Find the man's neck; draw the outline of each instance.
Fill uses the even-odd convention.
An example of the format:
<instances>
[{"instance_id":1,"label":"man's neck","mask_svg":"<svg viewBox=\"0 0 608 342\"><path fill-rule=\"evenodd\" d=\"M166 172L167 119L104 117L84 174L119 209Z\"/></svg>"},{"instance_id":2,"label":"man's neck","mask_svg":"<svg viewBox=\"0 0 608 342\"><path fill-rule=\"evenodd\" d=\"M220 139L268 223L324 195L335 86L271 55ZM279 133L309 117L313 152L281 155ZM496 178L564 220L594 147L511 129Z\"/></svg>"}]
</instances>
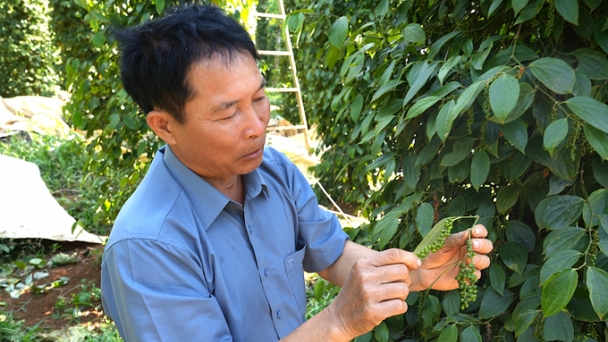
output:
<instances>
[{"instance_id":1,"label":"man's neck","mask_svg":"<svg viewBox=\"0 0 608 342\"><path fill-rule=\"evenodd\" d=\"M218 190L232 200L241 204L242 205L244 204L245 194L244 185L243 180L241 175L238 175L232 180L226 183L220 183L207 180L209 183Z\"/></svg>"}]
</instances>

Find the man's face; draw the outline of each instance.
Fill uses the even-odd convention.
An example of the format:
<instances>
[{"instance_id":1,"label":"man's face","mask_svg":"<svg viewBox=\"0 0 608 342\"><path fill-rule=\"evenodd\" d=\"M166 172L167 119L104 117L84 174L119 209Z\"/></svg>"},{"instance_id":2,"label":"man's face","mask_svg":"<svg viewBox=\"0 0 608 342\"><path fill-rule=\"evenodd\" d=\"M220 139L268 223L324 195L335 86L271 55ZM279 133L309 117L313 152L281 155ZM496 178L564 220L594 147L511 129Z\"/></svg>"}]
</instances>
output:
<instances>
[{"instance_id":1,"label":"man's face","mask_svg":"<svg viewBox=\"0 0 608 342\"><path fill-rule=\"evenodd\" d=\"M170 146L181 162L200 176L211 182L220 182L229 181L236 176L251 172L261 164L265 139L266 128L269 120L270 110L269 102L264 90L265 81L258 69L256 62L248 53L238 53L229 61L217 56L207 61L193 65L188 75L188 80L195 93L194 98L187 103L184 110L184 124L172 124L174 141Z\"/></svg>"}]
</instances>

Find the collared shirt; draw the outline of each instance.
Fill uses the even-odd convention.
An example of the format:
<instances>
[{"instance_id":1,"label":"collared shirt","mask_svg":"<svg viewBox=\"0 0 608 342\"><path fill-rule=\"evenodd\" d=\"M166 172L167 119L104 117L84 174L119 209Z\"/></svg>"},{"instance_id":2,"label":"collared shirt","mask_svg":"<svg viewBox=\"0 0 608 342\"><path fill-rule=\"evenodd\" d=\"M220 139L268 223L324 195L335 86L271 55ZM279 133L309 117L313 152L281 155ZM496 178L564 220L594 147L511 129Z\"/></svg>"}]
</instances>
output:
<instances>
[{"instance_id":1,"label":"collared shirt","mask_svg":"<svg viewBox=\"0 0 608 342\"><path fill-rule=\"evenodd\" d=\"M244 205L232 201L182 164L167 145L157 153L145 178L118 215L106 246L102 263L101 293L104 310L114 321L122 337L127 341L276 341L286 336L304 322L306 303L303 271L315 272L328 268L341 254L347 237L335 216L319 208L315 195L305 178L285 156L270 147L266 148L261 166L243 177L246 195Z\"/></svg>"}]
</instances>

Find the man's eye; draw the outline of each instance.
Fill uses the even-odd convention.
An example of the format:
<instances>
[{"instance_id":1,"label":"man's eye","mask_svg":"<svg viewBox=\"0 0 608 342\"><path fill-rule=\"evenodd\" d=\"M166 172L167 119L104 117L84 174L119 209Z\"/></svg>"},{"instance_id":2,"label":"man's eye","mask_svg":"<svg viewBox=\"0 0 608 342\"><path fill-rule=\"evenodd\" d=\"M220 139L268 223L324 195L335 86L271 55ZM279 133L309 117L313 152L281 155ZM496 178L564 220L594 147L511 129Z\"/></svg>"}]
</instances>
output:
<instances>
[{"instance_id":1,"label":"man's eye","mask_svg":"<svg viewBox=\"0 0 608 342\"><path fill-rule=\"evenodd\" d=\"M262 97L255 99L254 102L257 103L262 102L266 97L267 96L262 96Z\"/></svg>"}]
</instances>

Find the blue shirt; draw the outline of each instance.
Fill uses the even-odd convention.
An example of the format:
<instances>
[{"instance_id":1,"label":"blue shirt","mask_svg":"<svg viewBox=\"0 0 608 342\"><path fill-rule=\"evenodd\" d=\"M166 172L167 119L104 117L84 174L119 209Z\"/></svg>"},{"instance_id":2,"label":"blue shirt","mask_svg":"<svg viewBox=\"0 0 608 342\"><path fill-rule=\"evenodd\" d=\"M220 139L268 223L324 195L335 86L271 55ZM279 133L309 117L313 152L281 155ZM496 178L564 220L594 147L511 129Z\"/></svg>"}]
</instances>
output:
<instances>
[{"instance_id":1,"label":"blue shirt","mask_svg":"<svg viewBox=\"0 0 608 342\"><path fill-rule=\"evenodd\" d=\"M106 246L102 263L101 295L105 312L113 319L122 337L128 341L276 341L286 336L304 322L306 303L303 271L315 272L328 268L341 254L347 237L335 216L319 209L315 194L302 174L285 156L271 148L266 148L261 166L243 177L246 195L244 205L232 201L182 164L167 146L158 151L145 178L118 215Z\"/></svg>"}]
</instances>

